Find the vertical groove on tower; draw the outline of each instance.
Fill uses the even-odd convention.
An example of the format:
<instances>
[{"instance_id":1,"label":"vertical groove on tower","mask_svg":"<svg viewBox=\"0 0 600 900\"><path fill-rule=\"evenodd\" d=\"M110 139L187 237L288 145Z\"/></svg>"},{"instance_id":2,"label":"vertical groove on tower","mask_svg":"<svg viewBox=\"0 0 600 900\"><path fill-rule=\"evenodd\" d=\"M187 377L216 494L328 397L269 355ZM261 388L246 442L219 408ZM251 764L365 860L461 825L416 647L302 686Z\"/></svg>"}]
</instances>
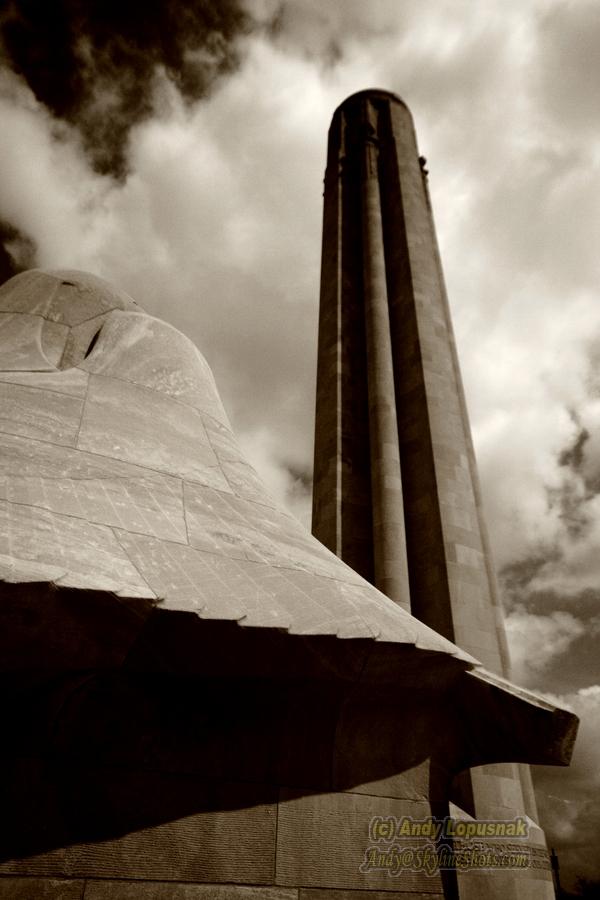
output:
<instances>
[{"instance_id":1,"label":"vertical groove on tower","mask_svg":"<svg viewBox=\"0 0 600 900\"><path fill-rule=\"evenodd\" d=\"M373 517L373 551L376 587L404 608L410 611L410 603L402 489L387 285L379 185L379 171L376 111L364 103L361 133L362 176L361 180L364 306L367 359L367 380L369 404L369 428L371 467L371 486Z\"/></svg>"},{"instance_id":2,"label":"vertical groove on tower","mask_svg":"<svg viewBox=\"0 0 600 900\"><path fill-rule=\"evenodd\" d=\"M379 116L381 143L387 150L381 153L381 173L383 226L387 272L390 326L393 339L392 343L404 504L404 512L409 570L412 613L449 639L454 640L454 636L441 520L437 497L436 477L428 414L418 323L416 319L403 209L402 190L394 146L389 104L384 104Z\"/></svg>"},{"instance_id":3,"label":"vertical groove on tower","mask_svg":"<svg viewBox=\"0 0 600 900\"><path fill-rule=\"evenodd\" d=\"M361 199L358 189L360 171L353 156L345 157L345 121L342 113L332 124L325 181L318 368L317 373L317 417L315 437L314 472L313 533L326 546L373 584L374 578L366 349L362 270Z\"/></svg>"},{"instance_id":4,"label":"vertical groove on tower","mask_svg":"<svg viewBox=\"0 0 600 900\"><path fill-rule=\"evenodd\" d=\"M471 432L468 426L469 420L465 394L461 376L449 304L433 216L426 179L424 185L429 215L432 246L440 278L441 296L451 350L454 376L457 387L458 400L463 420L467 425L466 432L467 454L481 544L496 628L500 658L499 672L506 677L510 677L510 659L504 623L504 614L498 591L493 557L484 515L480 484Z\"/></svg>"}]
</instances>

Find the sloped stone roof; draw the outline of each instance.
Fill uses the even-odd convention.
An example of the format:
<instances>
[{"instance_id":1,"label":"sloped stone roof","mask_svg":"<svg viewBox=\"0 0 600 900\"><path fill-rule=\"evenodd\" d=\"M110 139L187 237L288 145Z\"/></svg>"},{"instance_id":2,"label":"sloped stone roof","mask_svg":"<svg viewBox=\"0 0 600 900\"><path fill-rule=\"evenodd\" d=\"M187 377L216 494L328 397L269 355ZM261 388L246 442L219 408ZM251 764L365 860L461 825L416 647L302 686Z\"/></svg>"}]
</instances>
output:
<instances>
[{"instance_id":1,"label":"sloped stone roof","mask_svg":"<svg viewBox=\"0 0 600 900\"><path fill-rule=\"evenodd\" d=\"M210 368L196 347L176 329L143 313L133 301L92 276L69 272L48 273L33 271L18 275L0 289L0 389L3 411L0 428L3 536L0 551L0 578L9 582L46 582L63 587L108 591L122 597L147 598L166 609L193 612L204 618L239 621L240 625L284 629L294 634L331 635L413 645L474 661L454 645L395 605L315 540L293 517L278 507L240 451L217 392ZM92 331L72 335L85 322L94 324ZM72 364L63 367L66 349ZM60 325L60 334L46 328Z\"/></svg>"}]
</instances>

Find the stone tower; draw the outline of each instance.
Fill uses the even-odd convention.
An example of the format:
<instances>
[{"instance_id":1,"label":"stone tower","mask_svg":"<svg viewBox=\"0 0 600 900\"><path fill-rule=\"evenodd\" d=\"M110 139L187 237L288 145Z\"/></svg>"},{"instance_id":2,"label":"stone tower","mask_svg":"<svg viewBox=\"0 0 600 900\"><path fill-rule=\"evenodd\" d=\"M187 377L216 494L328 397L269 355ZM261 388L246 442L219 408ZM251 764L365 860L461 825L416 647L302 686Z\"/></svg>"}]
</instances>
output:
<instances>
[{"instance_id":1,"label":"stone tower","mask_svg":"<svg viewBox=\"0 0 600 900\"><path fill-rule=\"evenodd\" d=\"M419 156L411 113L402 100L387 91L371 90L352 95L336 111L330 128L325 183L314 478L313 535L407 611L483 662L489 670L507 678L509 665L503 621L482 510L476 465L430 203L424 159ZM480 819L505 818L525 813L535 823L537 815L529 768L507 764L479 767L455 778L450 797L467 813ZM459 878L461 897L521 897L533 897L530 872L518 877L488 875L485 889L480 878ZM536 897L554 897L550 878L536 885ZM543 833L533 828L538 844L543 842Z\"/></svg>"}]
</instances>

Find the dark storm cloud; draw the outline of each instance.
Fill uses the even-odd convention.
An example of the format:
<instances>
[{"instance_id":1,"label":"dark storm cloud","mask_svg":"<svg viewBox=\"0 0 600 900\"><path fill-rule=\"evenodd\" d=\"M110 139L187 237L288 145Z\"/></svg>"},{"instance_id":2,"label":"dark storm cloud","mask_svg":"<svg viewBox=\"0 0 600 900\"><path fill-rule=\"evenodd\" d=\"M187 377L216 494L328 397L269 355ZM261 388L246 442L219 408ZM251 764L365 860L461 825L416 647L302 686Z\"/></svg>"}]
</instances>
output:
<instances>
[{"instance_id":1,"label":"dark storm cloud","mask_svg":"<svg viewBox=\"0 0 600 900\"><path fill-rule=\"evenodd\" d=\"M578 618L584 621L595 621L599 618L600 602L600 590L592 588L586 588L569 599L568 606L570 612ZM528 609L535 614L551 613L557 611L562 611L565 607L565 598L560 594L551 590L532 591L528 598ZM600 667L600 658L597 663Z\"/></svg>"},{"instance_id":2,"label":"dark storm cloud","mask_svg":"<svg viewBox=\"0 0 600 900\"><path fill-rule=\"evenodd\" d=\"M287 473L287 492L291 503L295 503L298 506L304 505L307 509L310 508L312 497L313 485L312 468L291 463L282 463ZM309 527L308 515L304 524Z\"/></svg>"},{"instance_id":3,"label":"dark storm cloud","mask_svg":"<svg viewBox=\"0 0 600 900\"><path fill-rule=\"evenodd\" d=\"M534 551L504 567L500 573L503 595L508 611L507 628L511 646L514 679L533 689L565 694L585 690L589 684L600 684L600 660L596 649L600 632L599 595L597 588L586 587L586 582L596 554L598 517L597 494L586 477L591 432L582 423L582 416L572 409L570 416L576 429L568 444L557 453L558 477L553 485L545 487L549 514L555 517L558 528L553 540L540 543ZM560 573L569 573L569 577L560 579Z\"/></svg>"},{"instance_id":4,"label":"dark storm cloud","mask_svg":"<svg viewBox=\"0 0 600 900\"><path fill-rule=\"evenodd\" d=\"M596 685L581 689L562 701L568 700L568 706L580 716L581 722L573 759L568 769L564 770L544 766L534 768L534 782L537 789L538 804L549 844L558 848L563 883L569 885L575 881L574 875L600 881L600 862L597 852L598 831L600 823L600 808L597 801L599 778L597 762L598 746L600 742L600 686Z\"/></svg>"},{"instance_id":5,"label":"dark storm cloud","mask_svg":"<svg viewBox=\"0 0 600 900\"><path fill-rule=\"evenodd\" d=\"M597 492L596 486L585 478L585 450L591 436L589 430L580 423L577 415L571 414L578 429L573 441L558 454L558 465L579 478L565 478L559 487L547 489L548 500L550 509L557 508L559 517L562 522L569 537L576 539L585 536L593 520L587 507L588 502Z\"/></svg>"},{"instance_id":6,"label":"dark storm cloud","mask_svg":"<svg viewBox=\"0 0 600 900\"><path fill-rule=\"evenodd\" d=\"M583 424L581 415L572 409L570 417L576 429L567 445L556 453L558 477L553 484L545 487L548 510L558 524L553 539L540 542L531 552L503 567L500 574L503 595L508 612L507 626L512 647L514 678L532 688L559 693L583 689L592 682L600 683L600 660L597 653L597 642L600 631L599 596L597 588L588 587L589 573L593 570L598 526L597 494L586 477L591 432Z\"/></svg>"},{"instance_id":7,"label":"dark storm cloud","mask_svg":"<svg viewBox=\"0 0 600 900\"><path fill-rule=\"evenodd\" d=\"M590 514L586 506L587 497L581 494L579 483L566 479L558 488L547 488L548 503L550 511L557 509L558 519L564 527L566 535L572 539L584 538L589 531L592 521Z\"/></svg>"},{"instance_id":8,"label":"dark storm cloud","mask_svg":"<svg viewBox=\"0 0 600 900\"><path fill-rule=\"evenodd\" d=\"M510 637L513 661L513 677L532 689L559 694L568 694L585 688L591 683L600 684L600 659L598 655L598 637L600 633L599 590L586 589L573 596L565 597L562 593L551 590L529 590L525 584L521 589L512 587L509 603L508 629Z\"/></svg>"},{"instance_id":9,"label":"dark storm cloud","mask_svg":"<svg viewBox=\"0 0 600 900\"><path fill-rule=\"evenodd\" d=\"M579 430L570 446L561 451L558 461L560 466L571 467L577 472L581 469L584 458L584 448L586 443L590 437L590 432L584 427L580 426Z\"/></svg>"},{"instance_id":10,"label":"dark storm cloud","mask_svg":"<svg viewBox=\"0 0 600 900\"><path fill-rule=\"evenodd\" d=\"M313 482L312 473L312 468L299 466L292 463L286 466L292 479L298 484L299 488L308 492L312 491Z\"/></svg>"},{"instance_id":11,"label":"dark storm cloud","mask_svg":"<svg viewBox=\"0 0 600 900\"><path fill-rule=\"evenodd\" d=\"M518 560L507 565L500 570L499 575L502 585L506 604L509 608L516 602L521 602L521 593L533 580L548 561L551 555L554 559L559 559L559 553L555 550L553 554L547 552L534 554Z\"/></svg>"},{"instance_id":12,"label":"dark storm cloud","mask_svg":"<svg viewBox=\"0 0 600 900\"><path fill-rule=\"evenodd\" d=\"M182 0L148 0L141 6L117 0L13 0L0 19L1 37L6 64L24 78L38 100L46 105L55 116L77 126L96 171L121 176L125 173L127 139L131 127L152 114L154 78L157 70L162 69L189 102L206 95L217 78L232 71L239 62L235 39L250 29L252 21L238 0L204 0L190 4Z\"/></svg>"},{"instance_id":13,"label":"dark storm cloud","mask_svg":"<svg viewBox=\"0 0 600 900\"><path fill-rule=\"evenodd\" d=\"M582 422L579 414L571 410L570 415L577 429L572 441L558 453L558 464L565 474L561 482L556 486L546 488L549 509L557 511L559 521L563 524L566 535L575 540L585 538L597 517L597 509L589 502L600 493L600 480L597 470L597 465L593 465L595 452L590 453L591 432Z\"/></svg>"},{"instance_id":14,"label":"dark storm cloud","mask_svg":"<svg viewBox=\"0 0 600 900\"><path fill-rule=\"evenodd\" d=\"M19 272L35 266L35 256L36 250L34 242L28 237L10 224L0 219L0 284Z\"/></svg>"}]
</instances>

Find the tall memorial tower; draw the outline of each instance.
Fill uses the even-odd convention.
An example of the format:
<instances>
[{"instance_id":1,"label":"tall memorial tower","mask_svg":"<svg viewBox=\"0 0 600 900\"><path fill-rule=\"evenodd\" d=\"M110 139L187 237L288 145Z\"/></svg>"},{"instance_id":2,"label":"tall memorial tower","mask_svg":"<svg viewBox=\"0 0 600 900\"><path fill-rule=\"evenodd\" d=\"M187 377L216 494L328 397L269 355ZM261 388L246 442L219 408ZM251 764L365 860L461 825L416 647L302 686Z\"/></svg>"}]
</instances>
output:
<instances>
[{"instance_id":1,"label":"tall memorial tower","mask_svg":"<svg viewBox=\"0 0 600 900\"><path fill-rule=\"evenodd\" d=\"M403 608L480 660L490 670L507 678L509 665L503 621L483 515L474 453L429 197L424 159L419 156L411 113L402 100L387 91L367 90L349 97L336 111L330 128L325 182L314 475L313 534L325 545ZM535 823L537 814L528 766L505 764L479 767L456 776L450 797L466 813L482 820L526 814ZM492 874L484 895L480 881L471 892L463 885L460 896L490 896L495 881L503 898L533 896L526 879L510 878L510 883ZM534 896L554 896L549 885Z\"/></svg>"}]
</instances>

